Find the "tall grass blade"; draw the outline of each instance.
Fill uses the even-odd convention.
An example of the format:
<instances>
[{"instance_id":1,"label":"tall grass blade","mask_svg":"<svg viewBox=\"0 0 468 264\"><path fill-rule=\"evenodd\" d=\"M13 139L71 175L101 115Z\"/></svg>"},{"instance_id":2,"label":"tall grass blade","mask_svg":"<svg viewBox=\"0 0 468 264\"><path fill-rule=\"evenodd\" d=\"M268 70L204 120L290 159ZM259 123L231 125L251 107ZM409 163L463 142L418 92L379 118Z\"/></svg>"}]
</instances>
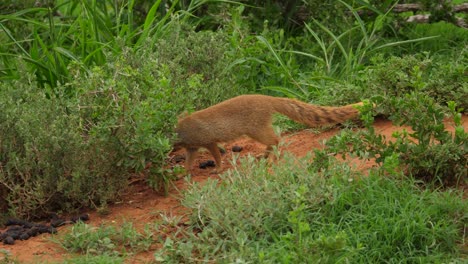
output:
<instances>
[{"instance_id":1,"label":"tall grass blade","mask_svg":"<svg viewBox=\"0 0 468 264\"><path fill-rule=\"evenodd\" d=\"M280 65L283 70L289 75L289 71L288 69L281 58L275 50L267 40L262 36L257 36L257 39L261 42L266 45L266 46L277 61Z\"/></svg>"},{"instance_id":2,"label":"tall grass blade","mask_svg":"<svg viewBox=\"0 0 468 264\"><path fill-rule=\"evenodd\" d=\"M0 28L2 28L5 33L12 42L21 50L24 55L29 55L29 53L24 49L22 45L20 45L19 40L18 42L12 34L11 34L10 30L3 25L3 23L0 23Z\"/></svg>"},{"instance_id":3,"label":"tall grass blade","mask_svg":"<svg viewBox=\"0 0 468 264\"><path fill-rule=\"evenodd\" d=\"M161 1L162 0L157 0L152 6L149 12L148 12L147 16L143 25L143 31L136 44L136 48L137 47L141 46L141 43L146 40L150 32L154 22L156 18L156 13L160 5Z\"/></svg>"},{"instance_id":4,"label":"tall grass blade","mask_svg":"<svg viewBox=\"0 0 468 264\"><path fill-rule=\"evenodd\" d=\"M291 50L289 51L285 51L283 52L291 53L307 57L311 58L320 62L323 63L325 62L324 59L309 53L304 52L300 51Z\"/></svg>"},{"instance_id":5,"label":"tall grass blade","mask_svg":"<svg viewBox=\"0 0 468 264\"><path fill-rule=\"evenodd\" d=\"M399 41L388 43L376 47L372 50L375 51L384 48L389 47L396 46L404 44L419 42L437 38L441 37L439 36L428 36L430 37L425 37L413 39L401 41Z\"/></svg>"},{"instance_id":6,"label":"tall grass blade","mask_svg":"<svg viewBox=\"0 0 468 264\"><path fill-rule=\"evenodd\" d=\"M305 26L309 33L313 36L317 43L320 47L322 51L324 59L321 61L324 61L326 66L327 72L330 72L331 70L329 55L327 49L327 48L324 42L312 28L306 23Z\"/></svg>"},{"instance_id":7,"label":"tall grass blade","mask_svg":"<svg viewBox=\"0 0 468 264\"><path fill-rule=\"evenodd\" d=\"M348 30L344 33L338 36L337 36L326 27L322 24L316 20L314 20L314 23L317 25L331 37L334 41L334 42L338 47L345 58L346 61L349 61L349 55L348 53L342 44L340 40L341 38L349 32L351 32L354 28ZM329 49L331 47L330 45Z\"/></svg>"},{"instance_id":8,"label":"tall grass blade","mask_svg":"<svg viewBox=\"0 0 468 264\"><path fill-rule=\"evenodd\" d=\"M262 36L257 36L257 39L264 44L265 44L271 53L280 65L283 70L289 78L292 83L296 86L300 88L300 86L293 77L287 66L285 64L279 55L267 40Z\"/></svg>"},{"instance_id":9,"label":"tall grass blade","mask_svg":"<svg viewBox=\"0 0 468 264\"><path fill-rule=\"evenodd\" d=\"M366 25L365 22L364 22L356 11L355 9L345 2L341 0L340 1L341 3L346 6L353 15L357 21L358 23L359 28L360 28L364 38L366 45L369 43L369 39L370 39L366 29Z\"/></svg>"},{"instance_id":10,"label":"tall grass blade","mask_svg":"<svg viewBox=\"0 0 468 264\"><path fill-rule=\"evenodd\" d=\"M54 47L53 50L62 55L63 55L68 58L74 61L80 61L80 59L75 56L71 51L66 49L62 47Z\"/></svg>"}]
</instances>

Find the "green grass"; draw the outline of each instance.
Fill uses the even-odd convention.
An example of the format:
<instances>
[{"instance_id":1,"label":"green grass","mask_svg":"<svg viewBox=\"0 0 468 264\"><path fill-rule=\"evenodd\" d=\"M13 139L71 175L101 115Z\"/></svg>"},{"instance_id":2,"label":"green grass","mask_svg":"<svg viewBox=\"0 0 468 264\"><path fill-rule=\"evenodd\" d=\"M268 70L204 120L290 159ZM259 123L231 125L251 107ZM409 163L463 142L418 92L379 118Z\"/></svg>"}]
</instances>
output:
<instances>
[{"instance_id":1,"label":"green grass","mask_svg":"<svg viewBox=\"0 0 468 264\"><path fill-rule=\"evenodd\" d=\"M170 25L174 23L185 23L192 15L208 1L190 1L189 6L183 6L177 1L173 1L166 7L161 5L166 3L160 0L151 4L143 3L133 0L112 3L108 2L88 0L72 2L60 0L54 1L47 7L38 7L28 8L17 6L19 10L5 14L0 14L0 39L4 44L0 49L0 80L18 79L21 73L15 70L19 60L27 64L31 72L35 72L38 83L43 87L54 89L69 82L73 79L69 66L75 64L85 70L90 70L93 66L105 64L110 56L121 54L129 48L135 51L146 45L156 46L158 41L166 34L171 33ZM221 0L211 2L227 2ZM235 5L236 1L229 1ZM140 12L144 14L142 19Z\"/></svg>"},{"instance_id":2,"label":"green grass","mask_svg":"<svg viewBox=\"0 0 468 264\"><path fill-rule=\"evenodd\" d=\"M85 255L61 261L60 263L71 264L119 264L124 263L125 258L118 256L104 254L96 256L92 255Z\"/></svg>"},{"instance_id":3,"label":"green grass","mask_svg":"<svg viewBox=\"0 0 468 264\"><path fill-rule=\"evenodd\" d=\"M0 249L0 263L3 264L13 264L20 263L14 258L12 258L11 253L11 252L5 249Z\"/></svg>"},{"instance_id":4,"label":"green grass","mask_svg":"<svg viewBox=\"0 0 468 264\"><path fill-rule=\"evenodd\" d=\"M169 263L188 262L196 260L223 263L251 261L257 263L303 263L314 259L319 263L394 263L407 262L426 263L454 261L461 258L458 247L466 238L461 230L466 227L468 204L461 198L461 194L454 191L440 192L417 187L414 181L395 175L384 175L374 170L368 177L354 172L344 165L336 163L323 173L316 173L307 158L297 160L288 155L281 162L269 169L265 162L256 162L252 159L245 161L235 169L222 175L220 181L211 180L202 185L194 184L185 194L182 203L193 210L191 230L185 238L167 241L163 250L157 254L158 259L165 258Z\"/></svg>"},{"instance_id":5,"label":"green grass","mask_svg":"<svg viewBox=\"0 0 468 264\"><path fill-rule=\"evenodd\" d=\"M53 240L69 252L74 253L80 253L89 256L94 256L105 255L115 257L120 257L137 252L146 251L153 242L152 230L151 230L148 225L143 233L138 232L131 222L125 222L120 227L108 226L93 227L85 223L79 222L72 227L70 232L65 233L59 237Z\"/></svg>"},{"instance_id":6,"label":"green grass","mask_svg":"<svg viewBox=\"0 0 468 264\"><path fill-rule=\"evenodd\" d=\"M449 23L443 22L437 22L439 23L427 24L420 24L405 28L405 35L410 38L416 38L428 36L434 36L437 38L433 41L425 41L411 44L411 50L417 49L423 51L434 53L450 53L454 51L453 47L466 46L468 43L468 33L465 29L461 28Z\"/></svg>"}]
</instances>

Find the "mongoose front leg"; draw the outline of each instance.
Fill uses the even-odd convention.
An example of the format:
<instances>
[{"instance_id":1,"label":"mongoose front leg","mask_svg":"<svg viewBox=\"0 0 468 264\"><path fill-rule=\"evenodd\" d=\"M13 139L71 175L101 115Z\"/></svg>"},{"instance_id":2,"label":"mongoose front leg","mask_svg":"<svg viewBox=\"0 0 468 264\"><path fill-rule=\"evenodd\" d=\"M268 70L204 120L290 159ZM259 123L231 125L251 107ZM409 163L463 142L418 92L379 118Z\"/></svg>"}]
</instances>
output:
<instances>
[{"instance_id":1,"label":"mongoose front leg","mask_svg":"<svg viewBox=\"0 0 468 264\"><path fill-rule=\"evenodd\" d=\"M189 147L191 148L186 148L185 166L185 170L189 173L193 172L192 171L192 169L193 161L194 161L196 157L198 152L198 148L197 148Z\"/></svg>"}]
</instances>

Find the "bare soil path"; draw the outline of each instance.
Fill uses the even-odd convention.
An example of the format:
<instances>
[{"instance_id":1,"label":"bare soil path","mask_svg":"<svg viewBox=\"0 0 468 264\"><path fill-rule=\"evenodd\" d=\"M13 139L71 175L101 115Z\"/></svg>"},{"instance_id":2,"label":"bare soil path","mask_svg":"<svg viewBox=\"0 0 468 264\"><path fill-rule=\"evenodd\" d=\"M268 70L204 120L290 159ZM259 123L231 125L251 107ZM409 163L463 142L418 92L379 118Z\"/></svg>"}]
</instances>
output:
<instances>
[{"instance_id":1,"label":"bare soil path","mask_svg":"<svg viewBox=\"0 0 468 264\"><path fill-rule=\"evenodd\" d=\"M125 221L131 222L138 228L142 228L145 224L153 222L159 219L162 213L179 216L185 216L189 212L179 203L180 191L189 186L183 178L173 183L175 188L171 188L168 196L164 196L150 188L143 179L136 179L129 187L120 202L110 206L110 212L106 215L101 215L94 211L89 211L90 219L87 223L95 226L104 225L117 225ZM73 256L55 243L51 242L49 234L44 234L24 241L16 241L15 245L8 245L0 244L0 248L9 251L12 259L16 259L20 263L56 263ZM299 157L306 155L311 150L323 147L322 142L339 132L339 128L334 128L318 134L309 129L298 132L283 134L280 150L290 152ZM263 154L264 146L250 139L244 138L226 145L227 153L223 156L224 170L231 168L232 153L230 150L232 146L236 145L244 147L239 156ZM393 132L402 130L402 127L393 126L391 122L386 120L376 120L374 125L377 132L390 138ZM154 245L148 252L140 253L128 259L126 263L148 263L154 260L153 254L158 245ZM210 168L206 169L195 168L191 181L202 182L211 177L218 177L210 173ZM366 169L372 167L373 163L355 160L355 164L358 169ZM206 152L202 152L194 164L213 158ZM59 234L70 230L71 226L58 227ZM463 116L463 123L466 131L468 127L468 116ZM171 154L171 156L182 155L184 151L178 151ZM448 129L453 131L453 127L448 123Z\"/></svg>"}]
</instances>

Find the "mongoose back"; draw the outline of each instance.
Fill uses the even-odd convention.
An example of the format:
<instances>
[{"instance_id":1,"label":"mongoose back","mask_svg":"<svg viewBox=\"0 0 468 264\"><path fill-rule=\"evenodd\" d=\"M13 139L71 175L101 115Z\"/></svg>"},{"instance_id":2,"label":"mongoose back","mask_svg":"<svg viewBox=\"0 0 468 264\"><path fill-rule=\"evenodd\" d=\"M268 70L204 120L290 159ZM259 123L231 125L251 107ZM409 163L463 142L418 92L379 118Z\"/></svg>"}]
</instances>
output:
<instances>
[{"instance_id":1,"label":"mongoose back","mask_svg":"<svg viewBox=\"0 0 468 264\"><path fill-rule=\"evenodd\" d=\"M354 106L362 103L353 104L340 107L329 107L312 105L293 99L283 98L261 95L241 95L183 117L179 119L176 129L177 137L176 145L186 148L187 153L185 166L186 170L190 170L196 154L199 148L207 148L215 159L216 167L215 172L221 170L221 155L216 143L233 140L245 135L267 146L265 155L267 156L279 142L272 125L272 114L277 113L282 114L296 121L313 127L319 125L340 123L358 116L359 112Z\"/></svg>"}]
</instances>

